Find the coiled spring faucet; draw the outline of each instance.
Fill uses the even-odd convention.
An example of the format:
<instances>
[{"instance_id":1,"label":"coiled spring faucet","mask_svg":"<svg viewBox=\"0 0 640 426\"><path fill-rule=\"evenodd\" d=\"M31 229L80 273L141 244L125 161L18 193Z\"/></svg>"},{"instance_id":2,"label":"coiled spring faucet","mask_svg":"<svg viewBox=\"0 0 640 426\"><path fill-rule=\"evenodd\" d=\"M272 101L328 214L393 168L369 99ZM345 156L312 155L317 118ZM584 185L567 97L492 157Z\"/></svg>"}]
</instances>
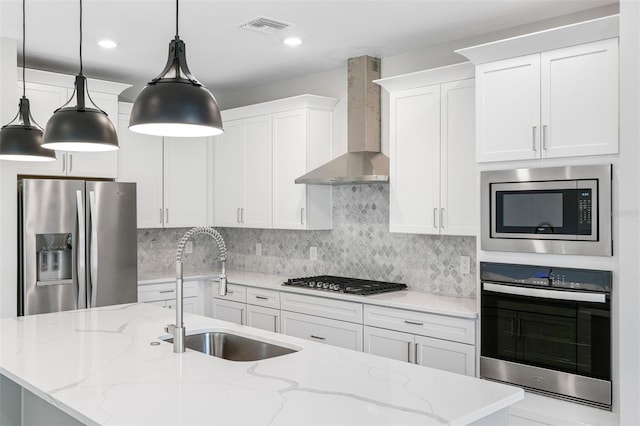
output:
<instances>
[{"instance_id":1,"label":"coiled spring faucet","mask_svg":"<svg viewBox=\"0 0 640 426\"><path fill-rule=\"evenodd\" d=\"M226 271L226 266L227 250L224 240L217 230L212 227L194 227L185 234L179 242L176 257L176 323L165 326L165 332L169 333L173 335L174 352L179 353L185 352L185 343L186 329L183 323L183 254L186 243L196 235L203 234L210 235L215 241L217 245L219 255L218 259L221 264L221 273L219 276L219 295L222 296L226 295L227 282Z\"/></svg>"}]
</instances>

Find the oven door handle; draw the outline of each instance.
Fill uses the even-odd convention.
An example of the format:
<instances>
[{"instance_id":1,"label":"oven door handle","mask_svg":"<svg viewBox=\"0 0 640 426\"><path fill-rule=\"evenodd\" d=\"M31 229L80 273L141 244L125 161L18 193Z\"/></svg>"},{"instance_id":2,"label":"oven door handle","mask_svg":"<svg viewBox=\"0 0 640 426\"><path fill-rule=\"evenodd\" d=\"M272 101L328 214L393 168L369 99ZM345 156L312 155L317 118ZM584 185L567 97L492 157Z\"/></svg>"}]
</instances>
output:
<instances>
[{"instance_id":1,"label":"oven door handle","mask_svg":"<svg viewBox=\"0 0 640 426\"><path fill-rule=\"evenodd\" d=\"M567 291L550 290L535 288L528 288L504 285L487 282L483 282L483 290L499 293L553 299L585 302L602 303L606 303L606 296L602 293L594 293Z\"/></svg>"}]
</instances>

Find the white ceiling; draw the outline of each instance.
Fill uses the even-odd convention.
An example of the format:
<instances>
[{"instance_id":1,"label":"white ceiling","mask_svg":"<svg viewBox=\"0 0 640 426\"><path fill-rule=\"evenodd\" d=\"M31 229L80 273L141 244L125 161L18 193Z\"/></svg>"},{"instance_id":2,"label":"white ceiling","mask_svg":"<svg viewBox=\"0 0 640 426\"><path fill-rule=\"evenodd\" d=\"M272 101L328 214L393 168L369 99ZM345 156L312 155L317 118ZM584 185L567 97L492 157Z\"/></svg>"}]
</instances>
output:
<instances>
[{"instance_id":1,"label":"white ceiling","mask_svg":"<svg viewBox=\"0 0 640 426\"><path fill-rule=\"evenodd\" d=\"M322 0L272 1L218 0L181 0L180 5L180 37L186 43L188 64L193 74L213 91L226 92L279 81L345 65L347 58L365 54L382 57L568 14L617 2L613 0L424 0L420 1ZM84 68L86 76L142 85L158 74L166 63L168 44L175 34L175 0L84 0ZM75 74L78 70L79 0L27 0L27 67ZM0 36L21 40L21 0L0 0ZM262 16L293 24L290 28L271 35L240 29L238 25L258 16ZM280 41L289 34L304 38L303 45L291 49ZM115 49L105 50L95 43L102 37L114 38L120 45Z\"/></svg>"}]
</instances>

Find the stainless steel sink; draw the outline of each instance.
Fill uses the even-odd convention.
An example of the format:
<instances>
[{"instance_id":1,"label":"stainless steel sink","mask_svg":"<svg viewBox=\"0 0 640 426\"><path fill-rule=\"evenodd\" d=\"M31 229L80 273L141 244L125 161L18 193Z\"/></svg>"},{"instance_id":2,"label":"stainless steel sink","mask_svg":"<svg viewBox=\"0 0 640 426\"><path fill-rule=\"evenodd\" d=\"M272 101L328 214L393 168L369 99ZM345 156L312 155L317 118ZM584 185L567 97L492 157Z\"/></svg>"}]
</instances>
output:
<instances>
[{"instance_id":1,"label":"stainless steel sink","mask_svg":"<svg viewBox=\"0 0 640 426\"><path fill-rule=\"evenodd\" d=\"M233 334L217 331L187 335L185 341L186 348L198 351L206 354L225 359L235 361L253 361L266 359L296 352L296 350L261 341L256 340ZM162 339L170 343L174 342L172 338Z\"/></svg>"}]
</instances>

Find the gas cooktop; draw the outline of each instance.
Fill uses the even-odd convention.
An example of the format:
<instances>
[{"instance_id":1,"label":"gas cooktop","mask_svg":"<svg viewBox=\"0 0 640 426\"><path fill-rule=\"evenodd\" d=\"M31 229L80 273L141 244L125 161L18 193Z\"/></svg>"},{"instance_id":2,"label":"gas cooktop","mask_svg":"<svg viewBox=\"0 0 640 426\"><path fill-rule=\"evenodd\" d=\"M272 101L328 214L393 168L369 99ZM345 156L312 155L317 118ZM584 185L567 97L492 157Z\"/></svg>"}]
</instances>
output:
<instances>
[{"instance_id":1,"label":"gas cooktop","mask_svg":"<svg viewBox=\"0 0 640 426\"><path fill-rule=\"evenodd\" d=\"M281 285L306 288L315 290L337 292L348 294L361 295L369 295L407 289L406 285L402 284L360 279L324 275L311 277L295 278L288 280Z\"/></svg>"}]
</instances>

